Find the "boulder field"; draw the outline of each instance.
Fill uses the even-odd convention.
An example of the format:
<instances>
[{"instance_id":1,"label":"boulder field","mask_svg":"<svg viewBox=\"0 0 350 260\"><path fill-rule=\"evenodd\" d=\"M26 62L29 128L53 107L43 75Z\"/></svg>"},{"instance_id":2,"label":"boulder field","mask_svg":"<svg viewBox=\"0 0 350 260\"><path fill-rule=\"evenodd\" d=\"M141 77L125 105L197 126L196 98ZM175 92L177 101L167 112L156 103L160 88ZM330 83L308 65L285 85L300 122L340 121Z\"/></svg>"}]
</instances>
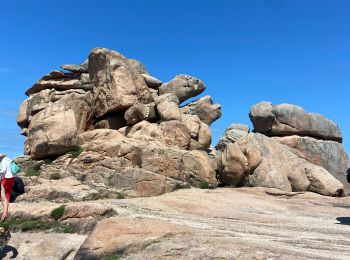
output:
<instances>
[{"instance_id":1,"label":"boulder field","mask_svg":"<svg viewBox=\"0 0 350 260\"><path fill-rule=\"evenodd\" d=\"M24 146L24 155L15 159L21 168L26 193L17 197L10 219L18 223L22 219L53 225L46 233L36 233L42 228L34 228L39 243L51 243L51 250L30 252L34 245L19 243L28 235L16 232L12 242L21 248L23 259L50 254L56 259L120 259L112 256L130 259L188 259L208 258L277 259L308 259L322 256L331 257L334 250L340 251L338 259L345 259L349 233L336 227L322 229L318 224L328 224L348 206L333 206L345 205L349 198L328 198L324 197L345 197L350 191L344 174L349 167L349 158L342 145L343 137L337 124L321 115L307 112L302 108L291 104L274 105L266 101L252 106L249 114L254 129L239 123L230 124L214 148L210 127L222 114L221 105L214 103L209 95L202 95L206 88L201 79L181 73L165 83L151 75L142 63L105 48L95 48L90 52L86 61L80 65L66 64L61 66L62 70L54 70L45 75L26 91L27 98L20 106L17 121L26 140ZM305 234L310 227L313 233L304 237L308 250L286 233L285 227L291 228L292 232ZM327 232L340 232L335 243L325 249L320 237L327 241L333 241ZM65 209L57 219L51 213L59 206ZM269 241L271 247L259 240L276 236L282 238ZM327 207L338 207L328 214L322 215ZM292 210L299 219L292 219L287 210ZM67 242L54 244L53 240L63 238ZM315 214L322 219L308 218L309 214ZM63 233L56 234L56 230L75 231ZM304 211L303 207L310 207L310 211ZM267 214L274 215L273 222ZM230 224L239 226L227 228ZM282 196L277 199L271 195Z\"/></svg>"}]
</instances>

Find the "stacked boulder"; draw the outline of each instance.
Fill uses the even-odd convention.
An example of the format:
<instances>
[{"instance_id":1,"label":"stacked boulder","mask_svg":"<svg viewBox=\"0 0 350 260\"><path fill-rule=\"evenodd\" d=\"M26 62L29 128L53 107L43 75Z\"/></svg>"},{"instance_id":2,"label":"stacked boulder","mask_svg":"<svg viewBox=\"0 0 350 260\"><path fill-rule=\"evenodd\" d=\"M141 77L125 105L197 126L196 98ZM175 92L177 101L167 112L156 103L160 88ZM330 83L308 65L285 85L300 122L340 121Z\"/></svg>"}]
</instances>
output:
<instances>
[{"instance_id":1,"label":"stacked boulder","mask_svg":"<svg viewBox=\"0 0 350 260\"><path fill-rule=\"evenodd\" d=\"M214 104L209 96L204 97L183 106L183 102L202 93L205 89L204 82L194 77L180 74L165 84L149 74L141 62L126 58L117 52L103 48L95 48L90 52L88 60L81 65L64 65L60 67L66 71L55 70L46 75L25 92L29 98L23 102L19 110L17 121L22 130L22 134L27 137L25 144L25 154L30 156L33 160L52 159L54 163L46 166L49 172L51 166L61 170L66 175L74 176L87 184L132 196L143 196L156 195L190 185L201 185L216 186L217 182L215 175L217 163L208 156L207 151L211 143L210 124L221 116L221 106ZM76 158L72 158L70 152L78 148L84 151Z\"/></svg>"},{"instance_id":2,"label":"stacked boulder","mask_svg":"<svg viewBox=\"0 0 350 260\"><path fill-rule=\"evenodd\" d=\"M288 146L293 153L313 164L320 166L324 168L343 183L347 188L348 184L345 178L345 173L349 166L349 158L345 150L342 145L342 136L341 131L337 124L322 115L313 113L308 113L301 107L289 104L285 104L273 105L267 102L262 102L255 105L251 108L250 117L254 127L254 131L271 137L281 143Z\"/></svg>"},{"instance_id":3,"label":"stacked boulder","mask_svg":"<svg viewBox=\"0 0 350 260\"><path fill-rule=\"evenodd\" d=\"M288 191L313 191L324 195L335 196L342 196L348 190L344 174L349 165L348 157L341 144L342 138L339 128L335 123L321 115L305 112L303 108L294 105L284 104L274 106L267 102L261 102L251 107L250 116L255 130L250 134L247 127L235 124L228 128L216 147L221 153L222 163L220 173L220 178L223 183L236 186L258 186L276 188Z\"/></svg>"}]
</instances>

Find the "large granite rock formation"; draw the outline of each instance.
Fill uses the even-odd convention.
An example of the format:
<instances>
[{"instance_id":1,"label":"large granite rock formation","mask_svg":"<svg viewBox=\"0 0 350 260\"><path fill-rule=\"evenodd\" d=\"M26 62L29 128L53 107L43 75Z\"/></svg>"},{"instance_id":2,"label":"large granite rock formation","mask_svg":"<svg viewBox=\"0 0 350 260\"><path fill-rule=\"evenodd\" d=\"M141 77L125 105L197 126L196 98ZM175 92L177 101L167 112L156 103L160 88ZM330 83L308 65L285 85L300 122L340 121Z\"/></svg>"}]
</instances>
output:
<instances>
[{"instance_id":1,"label":"large granite rock formation","mask_svg":"<svg viewBox=\"0 0 350 260\"><path fill-rule=\"evenodd\" d=\"M344 187L332 175L346 183L343 174L349 165L347 154L341 144L342 138L339 128L334 122L318 114L307 113L300 107L287 104L275 105L264 101L251 107L250 115L256 134L249 134L249 126L233 123L225 132L214 149L210 147L212 139L210 125L222 115L221 106L213 103L210 96L205 96L182 106L183 102L200 94L205 90L204 82L194 77L182 74L165 83L152 76L141 62L127 58L117 52L103 48L95 48L90 53L88 59L81 65L67 64L60 67L67 71L54 70L43 77L26 92L29 97L22 103L16 120L26 138L25 145L25 154L30 156L32 160L51 160L50 164L40 163L41 177L36 181L28 183L38 190L38 183L46 183L52 172L58 172L66 186L74 185L70 192L60 185L41 191L40 197L61 200L63 195L59 190L65 190L71 200L95 198L101 193L110 196L151 196L191 186L214 187L219 183L217 176L222 183L237 186L258 186L278 188L288 191L313 191L325 195L335 196L342 195ZM25 197L26 201L37 198L32 188ZM89 187L89 192L78 192Z\"/></svg>"},{"instance_id":2,"label":"large granite rock formation","mask_svg":"<svg viewBox=\"0 0 350 260\"><path fill-rule=\"evenodd\" d=\"M207 96L180 108L180 103L203 92L205 88L203 82L193 76L179 75L165 84L156 78L151 76L143 64L137 60L129 59L117 52L103 48L95 48L90 53L88 59L81 65L67 64L60 67L66 71L54 70L34 84L26 93L29 97L24 101L19 110L17 121L27 139L25 143L25 154L30 156L32 160L52 160L50 164L42 164L41 171L40 183L46 183L44 179L49 177L51 172L58 172L62 178L76 187L72 178L84 185L91 188L90 192L81 193L85 199L102 192L111 196L146 196L157 195L177 189L192 186L214 187L219 183L216 179L217 163L215 159L209 156L206 150L211 144L211 133L209 125L221 116L221 106L212 102L211 98ZM42 197L60 200L62 192L49 190L40 192ZM81 197L73 192L68 197L74 200ZM30 190L25 199L37 198ZM37 187L37 182L28 184Z\"/></svg>"},{"instance_id":3,"label":"large granite rock formation","mask_svg":"<svg viewBox=\"0 0 350 260\"><path fill-rule=\"evenodd\" d=\"M225 183L237 186L248 186L276 188L287 191L311 191L330 196L342 196L344 192L343 184L335 178L325 169L300 158L289 150L287 147L272 139L258 133L252 133L239 139L234 143L228 144L222 154L222 171L220 175L221 180Z\"/></svg>"},{"instance_id":4,"label":"large granite rock formation","mask_svg":"<svg viewBox=\"0 0 350 260\"><path fill-rule=\"evenodd\" d=\"M288 146L293 153L306 160L314 164L324 168L344 184L346 191L350 193L350 185L346 182L345 173L349 166L349 158L341 143L342 139L341 132L337 124L321 115L312 113L308 113L302 108L298 106L287 104L273 105L267 102L262 102L252 106L250 113L250 117L254 126L254 131L271 137L283 144Z\"/></svg>"}]
</instances>

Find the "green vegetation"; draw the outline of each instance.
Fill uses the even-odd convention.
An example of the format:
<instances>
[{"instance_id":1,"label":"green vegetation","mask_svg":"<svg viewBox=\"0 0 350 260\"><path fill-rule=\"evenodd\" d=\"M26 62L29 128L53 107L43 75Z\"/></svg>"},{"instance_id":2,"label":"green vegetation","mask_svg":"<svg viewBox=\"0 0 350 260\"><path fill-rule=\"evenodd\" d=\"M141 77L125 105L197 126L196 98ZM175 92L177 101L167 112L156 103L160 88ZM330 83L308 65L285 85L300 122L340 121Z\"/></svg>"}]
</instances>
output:
<instances>
[{"instance_id":1,"label":"green vegetation","mask_svg":"<svg viewBox=\"0 0 350 260\"><path fill-rule=\"evenodd\" d=\"M81 146L77 146L75 150L71 151L70 154L71 154L73 158L77 158L83 151L83 148Z\"/></svg>"},{"instance_id":2,"label":"green vegetation","mask_svg":"<svg viewBox=\"0 0 350 260\"><path fill-rule=\"evenodd\" d=\"M50 223L35 219L27 218L15 218L11 219L8 219L3 222L0 223L0 226L10 230L13 231L21 231L23 232L35 230L46 230L51 228L51 224Z\"/></svg>"},{"instance_id":3,"label":"green vegetation","mask_svg":"<svg viewBox=\"0 0 350 260\"><path fill-rule=\"evenodd\" d=\"M108 256L103 258L103 260L117 260L121 259L121 257L116 255L112 255L114 256Z\"/></svg>"},{"instance_id":4,"label":"green vegetation","mask_svg":"<svg viewBox=\"0 0 350 260\"><path fill-rule=\"evenodd\" d=\"M34 168L34 166L29 166L26 171L25 173L25 177L38 176L40 175L40 171L39 170Z\"/></svg>"},{"instance_id":5,"label":"green vegetation","mask_svg":"<svg viewBox=\"0 0 350 260\"><path fill-rule=\"evenodd\" d=\"M118 193L117 195L117 199L125 199L126 195L122 193Z\"/></svg>"},{"instance_id":6,"label":"green vegetation","mask_svg":"<svg viewBox=\"0 0 350 260\"><path fill-rule=\"evenodd\" d=\"M203 181L199 183L199 188L204 189L209 189L210 187L209 188L209 183L205 181Z\"/></svg>"},{"instance_id":7,"label":"green vegetation","mask_svg":"<svg viewBox=\"0 0 350 260\"><path fill-rule=\"evenodd\" d=\"M71 225L66 225L68 226L63 227L62 232L65 233L77 233L77 230L75 226Z\"/></svg>"},{"instance_id":8,"label":"green vegetation","mask_svg":"<svg viewBox=\"0 0 350 260\"><path fill-rule=\"evenodd\" d=\"M39 220L34 220L30 219L22 222L20 226L21 227L21 231L24 232L34 230L42 230L49 229L51 226L47 223L43 222Z\"/></svg>"},{"instance_id":9,"label":"green vegetation","mask_svg":"<svg viewBox=\"0 0 350 260\"><path fill-rule=\"evenodd\" d=\"M52 180L57 180L61 179L61 177L59 173L57 172L53 172L55 173L50 174L49 179Z\"/></svg>"},{"instance_id":10,"label":"green vegetation","mask_svg":"<svg viewBox=\"0 0 350 260\"><path fill-rule=\"evenodd\" d=\"M61 218L64 214L66 205L61 205L61 206L53 210L50 215L53 219L57 220Z\"/></svg>"},{"instance_id":11,"label":"green vegetation","mask_svg":"<svg viewBox=\"0 0 350 260\"><path fill-rule=\"evenodd\" d=\"M22 232L38 231L49 230L54 230L55 232L66 233L77 233L77 229L75 226L71 225L67 225L59 223L57 220L52 221L48 220L44 220L29 218L20 218L16 217L18 218L12 218L8 219L3 222L0 222L0 227L4 227L8 230L15 232L21 231Z\"/></svg>"}]
</instances>

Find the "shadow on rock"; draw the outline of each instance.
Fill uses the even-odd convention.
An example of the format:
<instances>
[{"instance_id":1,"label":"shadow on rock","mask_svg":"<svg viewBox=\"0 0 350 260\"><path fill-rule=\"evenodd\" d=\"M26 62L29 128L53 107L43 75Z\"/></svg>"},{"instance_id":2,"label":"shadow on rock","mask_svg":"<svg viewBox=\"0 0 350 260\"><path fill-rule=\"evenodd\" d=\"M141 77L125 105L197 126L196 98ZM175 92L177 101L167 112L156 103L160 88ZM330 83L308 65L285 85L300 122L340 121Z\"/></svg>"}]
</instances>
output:
<instances>
[{"instance_id":1,"label":"shadow on rock","mask_svg":"<svg viewBox=\"0 0 350 260\"><path fill-rule=\"evenodd\" d=\"M340 222L335 224L350 225L350 217L339 217L335 219L339 221Z\"/></svg>"},{"instance_id":2,"label":"shadow on rock","mask_svg":"<svg viewBox=\"0 0 350 260\"><path fill-rule=\"evenodd\" d=\"M12 252L12 257L11 255L10 259L14 259L18 256L18 252L17 249L11 246L7 245L0 253L0 259L4 259L8 254L8 253Z\"/></svg>"}]
</instances>

